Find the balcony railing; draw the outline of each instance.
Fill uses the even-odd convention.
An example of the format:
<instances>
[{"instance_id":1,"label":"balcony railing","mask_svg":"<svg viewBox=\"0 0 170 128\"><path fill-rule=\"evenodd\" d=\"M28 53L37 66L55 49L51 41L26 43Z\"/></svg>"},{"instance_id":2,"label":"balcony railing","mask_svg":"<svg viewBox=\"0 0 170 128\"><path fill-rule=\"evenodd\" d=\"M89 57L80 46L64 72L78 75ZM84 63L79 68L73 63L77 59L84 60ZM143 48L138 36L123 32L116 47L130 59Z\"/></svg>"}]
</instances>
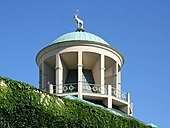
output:
<instances>
[{"instance_id":1,"label":"balcony railing","mask_svg":"<svg viewBox=\"0 0 170 128\"><path fill-rule=\"evenodd\" d=\"M116 88L112 87L112 85L100 85L96 84L82 83L82 91L83 93L96 94L112 96L124 101L128 102L128 93L126 93L122 91L117 90ZM50 84L48 90L46 89L44 90L48 91L49 90L49 93L54 94L62 94L71 93L78 92L78 84L76 83L71 83L67 84L59 85L54 85Z\"/></svg>"},{"instance_id":2,"label":"balcony railing","mask_svg":"<svg viewBox=\"0 0 170 128\"><path fill-rule=\"evenodd\" d=\"M112 87L112 96L113 96L119 99L126 101L128 101L128 98L127 93L126 93L122 91L118 91L116 88Z\"/></svg>"},{"instance_id":3,"label":"balcony railing","mask_svg":"<svg viewBox=\"0 0 170 128\"><path fill-rule=\"evenodd\" d=\"M88 83L83 83L83 93L89 93L100 94L107 95L108 93L108 86L106 85L90 84Z\"/></svg>"},{"instance_id":4,"label":"balcony railing","mask_svg":"<svg viewBox=\"0 0 170 128\"><path fill-rule=\"evenodd\" d=\"M52 85L51 90L50 88L51 93L55 93L58 94L63 93L67 93L78 92L78 84L76 83L68 83L70 84L56 85Z\"/></svg>"}]
</instances>

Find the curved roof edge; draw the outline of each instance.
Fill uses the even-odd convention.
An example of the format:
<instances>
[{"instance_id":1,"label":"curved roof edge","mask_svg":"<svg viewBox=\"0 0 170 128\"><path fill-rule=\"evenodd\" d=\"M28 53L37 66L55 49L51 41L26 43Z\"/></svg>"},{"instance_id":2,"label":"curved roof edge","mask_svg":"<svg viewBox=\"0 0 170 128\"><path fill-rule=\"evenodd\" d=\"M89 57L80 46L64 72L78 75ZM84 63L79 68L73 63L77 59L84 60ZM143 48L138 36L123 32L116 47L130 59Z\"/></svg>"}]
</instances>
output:
<instances>
[{"instance_id":1,"label":"curved roof edge","mask_svg":"<svg viewBox=\"0 0 170 128\"><path fill-rule=\"evenodd\" d=\"M68 44L66 45L71 45L72 41L67 41L65 42L65 41L63 42L53 43L47 46L40 50L36 56L36 62L38 65L38 60L37 62L38 56L42 56L39 54L42 54L42 52L51 47L56 46L58 47L58 44L60 46L61 44L61 47L64 43ZM109 45L101 43L98 43L93 41L89 41L89 45L90 43L104 46L113 50L117 52L120 56L122 61L121 60L122 64L122 68L123 67L125 60L124 61L124 56L116 49ZM78 40L74 42L80 42Z\"/></svg>"}]
</instances>

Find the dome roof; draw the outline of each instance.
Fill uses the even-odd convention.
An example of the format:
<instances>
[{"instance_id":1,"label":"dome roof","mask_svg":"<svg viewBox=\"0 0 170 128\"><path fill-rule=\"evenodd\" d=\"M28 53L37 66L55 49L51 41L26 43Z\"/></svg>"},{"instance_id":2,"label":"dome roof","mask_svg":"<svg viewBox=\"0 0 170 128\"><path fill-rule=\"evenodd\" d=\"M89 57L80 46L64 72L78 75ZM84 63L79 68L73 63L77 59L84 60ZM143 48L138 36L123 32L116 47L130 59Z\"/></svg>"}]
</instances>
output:
<instances>
[{"instance_id":1,"label":"dome roof","mask_svg":"<svg viewBox=\"0 0 170 128\"><path fill-rule=\"evenodd\" d=\"M83 41L91 41L100 43L104 44L109 45L106 41L99 37L93 34L87 32L83 32L79 31L81 32L73 32L65 34L61 36L54 41L53 40L52 44L61 42L70 41L82 40Z\"/></svg>"}]
</instances>

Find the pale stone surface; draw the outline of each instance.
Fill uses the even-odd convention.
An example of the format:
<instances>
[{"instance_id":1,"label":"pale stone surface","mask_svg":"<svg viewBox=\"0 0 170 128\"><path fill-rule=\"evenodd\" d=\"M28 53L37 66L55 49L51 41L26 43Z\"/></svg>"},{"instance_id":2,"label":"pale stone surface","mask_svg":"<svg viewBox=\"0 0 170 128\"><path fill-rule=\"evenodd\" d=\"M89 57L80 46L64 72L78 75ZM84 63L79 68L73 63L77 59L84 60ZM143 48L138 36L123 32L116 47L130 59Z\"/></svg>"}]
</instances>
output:
<instances>
[{"instance_id":1,"label":"pale stone surface","mask_svg":"<svg viewBox=\"0 0 170 128\"><path fill-rule=\"evenodd\" d=\"M132 106L130 100L130 94L127 95L127 99L121 92L121 69L124 63L124 59L122 55L116 50L108 45L105 45L101 43L86 41L78 41L74 41L64 42L54 44L46 47L39 52L37 56L36 61L40 71L40 89L47 87L47 81L51 82L53 86L49 86L51 87L45 90L49 91L49 92L59 96L74 95L82 99L99 101L109 108L112 108L113 106L117 106L117 108L128 115L132 115ZM78 71L78 76L77 81L78 79L77 88L78 86L77 92L65 92L64 94L63 88L67 78L68 70L71 70L74 69ZM89 85L88 88L92 88L92 87L96 86L96 91L91 91L91 93L83 92L82 73L84 69L91 70L93 74L95 85ZM116 96L112 93L115 88Z\"/></svg>"}]
</instances>

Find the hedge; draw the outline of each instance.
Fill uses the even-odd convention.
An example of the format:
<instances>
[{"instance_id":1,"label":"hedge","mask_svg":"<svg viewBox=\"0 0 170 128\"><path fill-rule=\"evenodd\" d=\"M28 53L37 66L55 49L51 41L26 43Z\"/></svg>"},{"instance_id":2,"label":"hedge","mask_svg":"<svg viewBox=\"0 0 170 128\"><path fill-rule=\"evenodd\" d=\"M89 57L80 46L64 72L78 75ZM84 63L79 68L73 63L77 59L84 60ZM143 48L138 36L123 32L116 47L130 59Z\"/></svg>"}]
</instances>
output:
<instances>
[{"instance_id":1,"label":"hedge","mask_svg":"<svg viewBox=\"0 0 170 128\"><path fill-rule=\"evenodd\" d=\"M151 128L151 126L148 126L134 119L127 118L120 116L114 114L97 107L78 101L68 100L70 99L61 98L57 96L42 92L42 91L28 84L21 82L9 79L9 78L0 77L0 128Z\"/></svg>"}]
</instances>

